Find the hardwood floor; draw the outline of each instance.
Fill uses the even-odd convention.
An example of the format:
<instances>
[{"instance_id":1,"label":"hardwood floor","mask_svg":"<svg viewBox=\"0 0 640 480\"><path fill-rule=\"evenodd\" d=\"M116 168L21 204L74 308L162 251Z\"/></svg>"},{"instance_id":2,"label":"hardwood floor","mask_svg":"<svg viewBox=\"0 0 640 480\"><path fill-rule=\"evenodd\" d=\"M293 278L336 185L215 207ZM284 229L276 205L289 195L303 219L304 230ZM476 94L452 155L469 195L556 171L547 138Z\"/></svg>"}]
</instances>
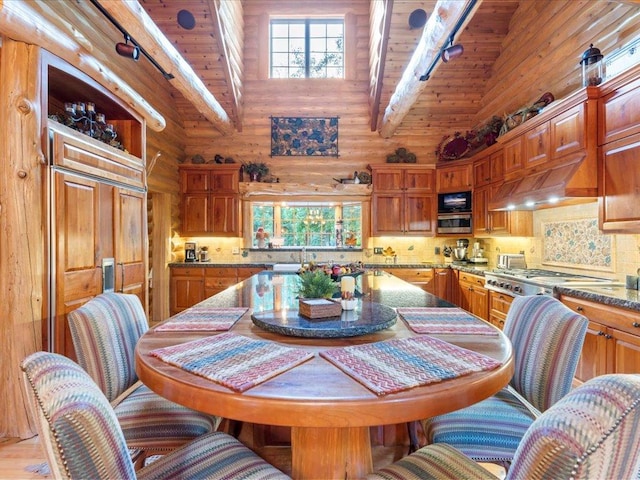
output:
<instances>
[{"instance_id":1,"label":"hardwood floor","mask_svg":"<svg viewBox=\"0 0 640 480\"><path fill-rule=\"evenodd\" d=\"M45 462L45 457L37 437L26 440L22 440L10 438L4 438L0 439L0 479L5 480L42 480L48 478L52 478L51 475L42 475L38 473L29 471L28 468Z\"/></svg>"},{"instance_id":2,"label":"hardwood floor","mask_svg":"<svg viewBox=\"0 0 640 480\"><path fill-rule=\"evenodd\" d=\"M28 470L28 467L33 467L45 462L45 457L37 437L28 440L10 439L0 439L0 480L41 480L53 477L50 475L44 475ZM286 446L264 446L255 449L258 454L287 474L291 474L291 461L290 448ZM407 446L394 447L374 446L373 451L374 466L378 468L391 463L407 454ZM240 439L246 444L252 441L252 432L245 426L242 432Z\"/></svg>"}]
</instances>

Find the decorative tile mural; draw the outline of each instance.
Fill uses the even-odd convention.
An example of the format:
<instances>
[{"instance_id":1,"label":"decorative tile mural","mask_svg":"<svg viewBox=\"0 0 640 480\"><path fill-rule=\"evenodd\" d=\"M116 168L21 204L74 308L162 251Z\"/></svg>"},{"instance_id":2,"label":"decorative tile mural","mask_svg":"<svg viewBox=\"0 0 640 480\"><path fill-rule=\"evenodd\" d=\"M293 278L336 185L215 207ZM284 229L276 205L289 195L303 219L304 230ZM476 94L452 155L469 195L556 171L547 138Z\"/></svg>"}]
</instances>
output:
<instances>
[{"instance_id":1,"label":"decorative tile mural","mask_svg":"<svg viewBox=\"0 0 640 480\"><path fill-rule=\"evenodd\" d=\"M333 156L338 157L338 117L271 117L271 156Z\"/></svg>"},{"instance_id":2,"label":"decorative tile mural","mask_svg":"<svg viewBox=\"0 0 640 480\"><path fill-rule=\"evenodd\" d=\"M582 219L542 223L543 241L543 255L542 260L543 264L604 271L613 271L614 262L612 256L614 238L610 235L604 235L599 231L597 219Z\"/></svg>"}]
</instances>

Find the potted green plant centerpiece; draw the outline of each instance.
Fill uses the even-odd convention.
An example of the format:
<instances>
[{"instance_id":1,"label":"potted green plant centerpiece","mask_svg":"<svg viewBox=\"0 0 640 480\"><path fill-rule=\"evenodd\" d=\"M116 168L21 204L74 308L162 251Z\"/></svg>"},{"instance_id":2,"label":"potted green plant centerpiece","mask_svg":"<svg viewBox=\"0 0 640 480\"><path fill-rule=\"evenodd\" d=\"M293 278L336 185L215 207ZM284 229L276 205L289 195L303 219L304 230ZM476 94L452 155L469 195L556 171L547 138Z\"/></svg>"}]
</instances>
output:
<instances>
[{"instance_id":1,"label":"potted green plant centerpiece","mask_svg":"<svg viewBox=\"0 0 640 480\"><path fill-rule=\"evenodd\" d=\"M243 168L245 172L249 175L250 181L254 181L259 182L269 173L269 169L265 162L249 162L243 164Z\"/></svg>"},{"instance_id":2,"label":"potted green plant centerpiece","mask_svg":"<svg viewBox=\"0 0 640 480\"><path fill-rule=\"evenodd\" d=\"M299 300L299 313L304 316L310 318L322 318L340 316L342 309L340 302L332 300L331 298L338 288L337 282L333 281L331 277L321 270L315 270L313 271L305 271L299 275L300 281L300 286L298 290Z\"/></svg>"}]
</instances>

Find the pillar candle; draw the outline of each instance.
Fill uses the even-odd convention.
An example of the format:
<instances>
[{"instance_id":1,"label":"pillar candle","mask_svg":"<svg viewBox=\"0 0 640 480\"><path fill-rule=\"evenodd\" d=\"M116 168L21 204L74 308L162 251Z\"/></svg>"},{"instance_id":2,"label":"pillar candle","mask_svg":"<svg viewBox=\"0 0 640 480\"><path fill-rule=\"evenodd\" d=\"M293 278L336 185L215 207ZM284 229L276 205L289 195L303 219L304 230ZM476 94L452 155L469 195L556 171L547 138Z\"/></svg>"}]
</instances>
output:
<instances>
[{"instance_id":1,"label":"pillar candle","mask_svg":"<svg viewBox=\"0 0 640 480\"><path fill-rule=\"evenodd\" d=\"M345 293L349 292L352 296L355 290L355 278L350 276L343 276L341 279L341 289L343 298L345 297Z\"/></svg>"}]
</instances>

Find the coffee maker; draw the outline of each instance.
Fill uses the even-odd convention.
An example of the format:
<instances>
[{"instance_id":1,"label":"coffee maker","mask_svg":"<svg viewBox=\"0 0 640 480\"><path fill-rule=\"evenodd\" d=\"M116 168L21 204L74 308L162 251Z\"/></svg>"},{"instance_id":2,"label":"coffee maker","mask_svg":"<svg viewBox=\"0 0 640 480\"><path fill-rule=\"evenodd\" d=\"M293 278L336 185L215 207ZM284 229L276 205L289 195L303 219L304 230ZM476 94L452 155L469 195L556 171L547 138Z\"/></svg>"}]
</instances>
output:
<instances>
[{"instance_id":1,"label":"coffee maker","mask_svg":"<svg viewBox=\"0 0 640 480\"><path fill-rule=\"evenodd\" d=\"M198 251L196 242L185 242L185 262L196 262L197 260L197 251Z\"/></svg>"}]
</instances>

